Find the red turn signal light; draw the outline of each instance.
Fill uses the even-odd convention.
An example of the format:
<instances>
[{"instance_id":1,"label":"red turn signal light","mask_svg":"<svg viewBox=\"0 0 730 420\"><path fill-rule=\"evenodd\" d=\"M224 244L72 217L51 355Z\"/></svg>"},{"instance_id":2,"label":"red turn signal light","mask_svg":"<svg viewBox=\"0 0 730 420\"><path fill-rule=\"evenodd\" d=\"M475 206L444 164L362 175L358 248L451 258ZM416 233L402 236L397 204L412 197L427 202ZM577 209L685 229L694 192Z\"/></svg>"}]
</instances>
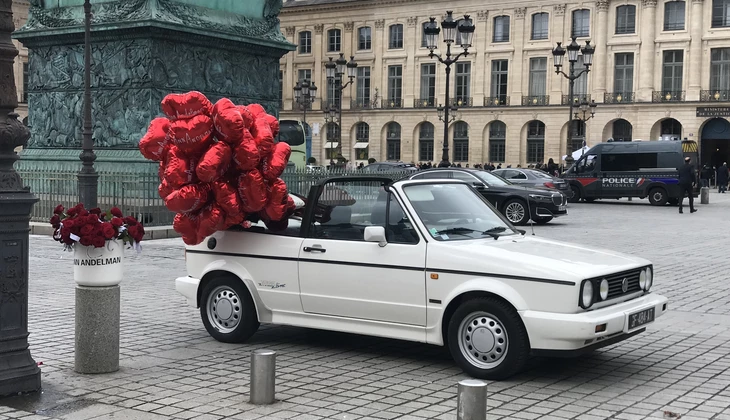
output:
<instances>
[{"instance_id":1,"label":"red turn signal light","mask_svg":"<svg viewBox=\"0 0 730 420\"><path fill-rule=\"evenodd\" d=\"M555 188L555 185L551 182L545 182L544 185L545 187L550 188Z\"/></svg>"}]
</instances>

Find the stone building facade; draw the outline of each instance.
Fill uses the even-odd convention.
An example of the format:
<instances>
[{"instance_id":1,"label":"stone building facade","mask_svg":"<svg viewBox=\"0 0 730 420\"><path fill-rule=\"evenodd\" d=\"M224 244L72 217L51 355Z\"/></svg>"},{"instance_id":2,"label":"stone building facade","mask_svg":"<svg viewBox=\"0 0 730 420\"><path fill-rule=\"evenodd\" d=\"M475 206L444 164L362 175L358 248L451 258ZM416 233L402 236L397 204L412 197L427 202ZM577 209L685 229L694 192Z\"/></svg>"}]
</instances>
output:
<instances>
[{"instance_id":1,"label":"stone building facade","mask_svg":"<svg viewBox=\"0 0 730 420\"><path fill-rule=\"evenodd\" d=\"M18 40L12 40L19 53L15 59L14 72L16 88L18 93L18 107L15 111L20 115L20 119L25 121L28 114L27 97L25 89L28 71L28 51ZM29 1L25 0L13 0L12 4L13 22L16 29L22 27L28 19Z\"/></svg>"},{"instance_id":2,"label":"stone building facade","mask_svg":"<svg viewBox=\"0 0 730 420\"><path fill-rule=\"evenodd\" d=\"M445 103L445 67L429 56L423 40L423 24L433 15L440 22L448 9L457 17L468 14L476 27L471 53L452 66L451 82L452 100L458 104L458 119L450 125L450 160L463 163L494 162L516 165L558 160L568 152L568 101L586 98L598 104L594 118L574 125L571 150L605 141L686 138L700 142L703 161L730 159L730 44L730 0L594 0L588 1L404 0L286 0L280 16L282 29L289 41L299 46L280 60L282 119L302 119L303 113L293 101L293 88L298 79L311 78L319 88L317 100L307 114L307 122L313 127L312 154L319 161L329 161L338 140L337 126L326 123L321 109L338 96L327 88L324 64L331 58L354 56L359 66L356 81L342 92L342 155L352 160L440 161L443 126L435 107ZM582 45L589 39L596 49L591 71L577 81L575 98L568 98L568 82L554 71L552 51L557 42L569 43L573 34Z\"/></svg>"}]
</instances>

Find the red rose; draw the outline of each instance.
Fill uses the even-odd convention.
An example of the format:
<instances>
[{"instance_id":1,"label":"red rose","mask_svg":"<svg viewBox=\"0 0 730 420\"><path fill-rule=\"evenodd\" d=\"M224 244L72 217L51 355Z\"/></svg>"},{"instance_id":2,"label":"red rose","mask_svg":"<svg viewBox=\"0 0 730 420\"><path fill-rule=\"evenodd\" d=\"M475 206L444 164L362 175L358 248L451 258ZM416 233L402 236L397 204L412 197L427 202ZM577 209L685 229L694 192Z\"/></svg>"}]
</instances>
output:
<instances>
[{"instance_id":1,"label":"red rose","mask_svg":"<svg viewBox=\"0 0 730 420\"><path fill-rule=\"evenodd\" d=\"M119 228L119 227L123 226L123 221L121 218L115 217L116 218L112 218L111 223L114 227Z\"/></svg>"},{"instance_id":2,"label":"red rose","mask_svg":"<svg viewBox=\"0 0 730 420\"><path fill-rule=\"evenodd\" d=\"M101 248L105 246L106 240L102 237L97 236L92 239L92 243L94 247L99 248Z\"/></svg>"},{"instance_id":3,"label":"red rose","mask_svg":"<svg viewBox=\"0 0 730 420\"><path fill-rule=\"evenodd\" d=\"M129 226L134 226L138 224L137 220L133 217L129 216L123 218L124 223L128 225Z\"/></svg>"},{"instance_id":4,"label":"red rose","mask_svg":"<svg viewBox=\"0 0 730 420\"><path fill-rule=\"evenodd\" d=\"M90 224L86 224L81 227L80 232L82 236L87 236L93 233L94 229L93 226L89 225Z\"/></svg>"},{"instance_id":5,"label":"red rose","mask_svg":"<svg viewBox=\"0 0 730 420\"><path fill-rule=\"evenodd\" d=\"M63 214L63 213L65 209L63 205L60 204L56 206L54 210L54 214L59 215Z\"/></svg>"},{"instance_id":6,"label":"red rose","mask_svg":"<svg viewBox=\"0 0 730 420\"><path fill-rule=\"evenodd\" d=\"M102 213L100 208L96 207L96 208L91 209L90 208L89 213L99 215Z\"/></svg>"},{"instance_id":7,"label":"red rose","mask_svg":"<svg viewBox=\"0 0 730 420\"><path fill-rule=\"evenodd\" d=\"M94 225L98 224L100 221L99 217L95 214L90 214L86 216L87 223Z\"/></svg>"},{"instance_id":8,"label":"red rose","mask_svg":"<svg viewBox=\"0 0 730 420\"><path fill-rule=\"evenodd\" d=\"M50 225L51 223L52 227L57 228L60 226L61 220L60 222L60 217L57 215L53 215L50 220Z\"/></svg>"},{"instance_id":9,"label":"red rose","mask_svg":"<svg viewBox=\"0 0 730 420\"><path fill-rule=\"evenodd\" d=\"M71 228L75 226L76 222L75 220L67 218L66 220L65 218L62 222L65 228L66 227Z\"/></svg>"},{"instance_id":10,"label":"red rose","mask_svg":"<svg viewBox=\"0 0 730 420\"><path fill-rule=\"evenodd\" d=\"M115 228L109 223L105 223L102 225L102 229L103 237L106 239L111 239L115 236L116 232Z\"/></svg>"},{"instance_id":11,"label":"red rose","mask_svg":"<svg viewBox=\"0 0 730 420\"><path fill-rule=\"evenodd\" d=\"M68 209L67 214L67 216L72 217L79 213L78 212L77 208L73 207L75 208L72 208Z\"/></svg>"},{"instance_id":12,"label":"red rose","mask_svg":"<svg viewBox=\"0 0 730 420\"><path fill-rule=\"evenodd\" d=\"M116 217L123 217L123 215L120 209L116 207L112 207L110 211L111 214Z\"/></svg>"},{"instance_id":13,"label":"red rose","mask_svg":"<svg viewBox=\"0 0 730 420\"><path fill-rule=\"evenodd\" d=\"M90 237L81 237L79 242L80 242L81 245L86 246L90 246L92 245L92 241Z\"/></svg>"},{"instance_id":14,"label":"red rose","mask_svg":"<svg viewBox=\"0 0 730 420\"><path fill-rule=\"evenodd\" d=\"M103 230L103 225L101 224L97 224L97 225L94 229L94 233L93 231L94 236L103 237L105 236Z\"/></svg>"},{"instance_id":15,"label":"red rose","mask_svg":"<svg viewBox=\"0 0 730 420\"><path fill-rule=\"evenodd\" d=\"M79 212L79 216L84 217L88 216L89 214L89 212L87 210L83 209L82 208Z\"/></svg>"}]
</instances>

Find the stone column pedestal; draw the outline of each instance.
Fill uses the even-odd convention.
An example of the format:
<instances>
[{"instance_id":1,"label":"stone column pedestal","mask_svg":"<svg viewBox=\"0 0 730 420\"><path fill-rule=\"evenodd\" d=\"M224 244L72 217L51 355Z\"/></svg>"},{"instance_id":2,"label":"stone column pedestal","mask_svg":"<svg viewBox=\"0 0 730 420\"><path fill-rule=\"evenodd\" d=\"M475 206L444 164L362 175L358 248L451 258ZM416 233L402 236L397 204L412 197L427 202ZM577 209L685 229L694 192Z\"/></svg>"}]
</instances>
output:
<instances>
[{"instance_id":1,"label":"stone column pedestal","mask_svg":"<svg viewBox=\"0 0 730 420\"><path fill-rule=\"evenodd\" d=\"M84 374L110 373L119 370L120 299L120 287L118 285L107 287L94 287L76 286L75 331L75 371Z\"/></svg>"}]
</instances>

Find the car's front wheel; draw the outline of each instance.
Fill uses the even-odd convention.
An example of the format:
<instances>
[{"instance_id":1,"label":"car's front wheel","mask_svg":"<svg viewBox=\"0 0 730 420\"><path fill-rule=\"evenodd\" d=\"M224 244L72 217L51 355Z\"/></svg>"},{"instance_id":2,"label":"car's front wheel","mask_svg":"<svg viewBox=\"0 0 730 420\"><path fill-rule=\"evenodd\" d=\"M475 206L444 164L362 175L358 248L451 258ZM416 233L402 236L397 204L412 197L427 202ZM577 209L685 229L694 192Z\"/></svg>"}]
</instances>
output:
<instances>
[{"instance_id":1,"label":"car's front wheel","mask_svg":"<svg viewBox=\"0 0 730 420\"><path fill-rule=\"evenodd\" d=\"M209 334L218 341L229 343L238 343L246 341L258 330L259 323L254 303L248 290L241 280L232 275L226 275L214 278L206 284L201 294L200 309L200 314L204 325Z\"/></svg>"},{"instance_id":2,"label":"car's front wheel","mask_svg":"<svg viewBox=\"0 0 730 420\"><path fill-rule=\"evenodd\" d=\"M459 366L468 374L475 378L497 380L508 378L521 370L528 358L530 349L527 333L517 312L505 302L492 297L482 297L468 300L459 306L449 321L447 342L452 356Z\"/></svg>"},{"instance_id":3,"label":"car's front wheel","mask_svg":"<svg viewBox=\"0 0 730 420\"><path fill-rule=\"evenodd\" d=\"M521 200L514 199L507 202L504 207L504 215L512 224L517 225L522 225L526 224L530 217L526 204Z\"/></svg>"}]
</instances>

